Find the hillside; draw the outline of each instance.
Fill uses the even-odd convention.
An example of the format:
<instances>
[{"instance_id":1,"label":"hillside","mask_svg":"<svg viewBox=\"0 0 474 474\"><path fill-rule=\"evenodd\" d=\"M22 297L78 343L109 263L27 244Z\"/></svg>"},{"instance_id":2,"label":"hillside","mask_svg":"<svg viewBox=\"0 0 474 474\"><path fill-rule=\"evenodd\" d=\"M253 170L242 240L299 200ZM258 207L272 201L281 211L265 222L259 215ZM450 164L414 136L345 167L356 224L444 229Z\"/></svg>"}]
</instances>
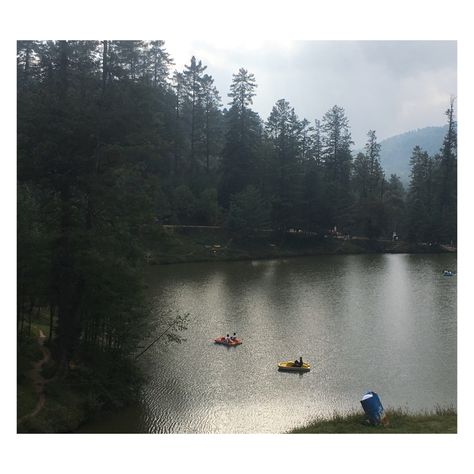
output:
<instances>
[{"instance_id":1,"label":"hillside","mask_svg":"<svg viewBox=\"0 0 474 474\"><path fill-rule=\"evenodd\" d=\"M405 186L409 184L410 168L409 163L413 148L417 145L432 155L438 152L442 144L444 136L448 126L442 127L428 127L411 131L391 137L380 142L381 146L381 163L387 177L394 173L398 175Z\"/></svg>"}]
</instances>

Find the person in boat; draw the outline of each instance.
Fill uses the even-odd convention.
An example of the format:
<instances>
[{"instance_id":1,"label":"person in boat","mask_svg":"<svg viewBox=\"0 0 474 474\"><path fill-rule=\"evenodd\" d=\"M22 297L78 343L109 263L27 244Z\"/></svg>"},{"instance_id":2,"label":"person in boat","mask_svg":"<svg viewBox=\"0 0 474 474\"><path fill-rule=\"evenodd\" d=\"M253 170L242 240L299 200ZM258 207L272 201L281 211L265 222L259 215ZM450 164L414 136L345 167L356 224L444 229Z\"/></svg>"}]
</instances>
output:
<instances>
[{"instance_id":1,"label":"person in boat","mask_svg":"<svg viewBox=\"0 0 474 474\"><path fill-rule=\"evenodd\" d=\"M299 360L295 360L293 364L296 367L302 367L303 365L303 360L301 355Z\"/></svg>"},{"instance_id":2,"label":"person in boat","mask_svg":"<svg viewBox=\"0 0 474 474\"><path fill-rule=\"evenodd\" d=\"M234 331L232 338L231 336L231 339L230 337L231 341L235 341L237 339L236 334Z\"/></svg>"},{"instance_id":3,"label":"person in boat","mask_svg":"<svg viewBox=\"0 0 474 474\"><path fill-rule=\"evenodd\" d=\"M230 338L229 334L227 334L224 340L225 343L229 343L230 342Z\"/></svg>"}]
</instances>

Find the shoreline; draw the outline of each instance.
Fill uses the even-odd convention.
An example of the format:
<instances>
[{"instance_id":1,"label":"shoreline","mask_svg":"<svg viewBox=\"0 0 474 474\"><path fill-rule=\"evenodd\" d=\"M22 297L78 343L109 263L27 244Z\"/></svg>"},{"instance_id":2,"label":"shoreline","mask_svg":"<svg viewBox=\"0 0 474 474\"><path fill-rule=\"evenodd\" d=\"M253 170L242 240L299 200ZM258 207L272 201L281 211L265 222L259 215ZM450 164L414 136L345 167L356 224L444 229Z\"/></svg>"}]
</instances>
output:
<instances>
[{"instance_id":1,"label":"shoreline","mask_svg":"<svg viewBox=\"0 0 474 474\"><path fill-rule=\"evenodd\" d=\"M412 413L407 412L402 409L391 409L385 410L388 422L387 426L381 425L371 425L366 422L366 417L362 411L345 414L336 414L332 417L328 419L317 419L305 425L290 430L287 434L397 434L457 434L457 410L450 408L435 408L437 409Z\"/></svg>"},{"instance_id":2,"label":"shoreline","mask_svg":"<svg viewBox=\"0 0 474 474\"><path fill-rule=\"evenodd\" d=\"M244 240L237 238L223 229L193 228L170 229L162 229L159 240L150 242L145 257L146 262L151 265L161 265L187 263L258 260L264 260L325 255L392 254L432 254L457 253L457 249L437 244L406 242L408 241L374 240L359 238L346 239L334 238L327 238L301 233L288 233L283 235L274 233L260 233Z\"/></svg>"},{"instance_id":3,"label":"shoreline","mask_svg":"<svg viewBox=\"0 0 474 474\"><path fill-rule=\"evenodd\" d=\"M213 244L217 250L215 254L205 256L204 252L209 252L209 245L206 241L216 241L216 235L206 239L190 236L179 237L181 247L193 245L204 253L198 254L179 255L178 260L171 252L166 255L161 255L161 262L148 262L152 265L169 265L181 263L233 262L238 261L279 259L325 255L345 255L389 253L394 254L432 254L453 253L439 246L412 244L404 242L327 239L323 240L294 238L293 236L276 246L268 243L270 239L261 240L255 239L246 247L238 242L231 245L227 245L225 249L217 244ZM116 408L104 406L99 400L88 399L86 394L73 391L61 386L61 382L57 380L45 388L47 395L45 408L38 418L25 423L18 423L17 428L18 432L76 432L78 428L108 412L113 413ZM34 321L34 326L40 327L41 322L46 324L46 321ZM70 413L68 405L75 406L74 413ZM262 249L266 250L265 254L259 253Z\"/></svg>"}]
</instances>

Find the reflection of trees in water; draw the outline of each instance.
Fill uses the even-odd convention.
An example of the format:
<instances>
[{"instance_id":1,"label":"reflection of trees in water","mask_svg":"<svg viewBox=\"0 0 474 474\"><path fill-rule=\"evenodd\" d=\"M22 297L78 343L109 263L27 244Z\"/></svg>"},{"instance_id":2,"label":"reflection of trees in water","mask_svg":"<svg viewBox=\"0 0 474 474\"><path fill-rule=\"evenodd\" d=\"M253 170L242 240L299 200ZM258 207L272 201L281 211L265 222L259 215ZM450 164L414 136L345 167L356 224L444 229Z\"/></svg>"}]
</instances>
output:
<instances>
[{"instance_id":1,"label":"reflection of trees in water","mask_svg":"<svg viewBox=\"0 0 474 474\"><path fill-rule=\"evenodd\" d=\"M242 262L172 266L161 269L158 303L179 310L189 307L193 316L183 344L165 348L157 344L141 358L150 377L144 392L144 407L139 419L145 430L160 432L229 432L233 430L232 417L238 417L241 432L257 430L278 432L295 423L299 415L285 409L285 405L295 398L312 413L331 414L335 409L342 411L358 406L358 398L366 389L377 389L386 403L417 409L430 408L433 403L456 400L455 364L455 322L439 309L455 309L455 285L440 276L436 266L455 268L456 255L448 255L451 264L437 256L379 255L349 256L327 256L266 261ZM277 361L301 356L313 365L307 377L284 377L277 370ZM236 332L244 343L237 348L216 347L211 340L223 331ZM430 302L420 297L423 292Z\"/></svg>"}]
</instances>

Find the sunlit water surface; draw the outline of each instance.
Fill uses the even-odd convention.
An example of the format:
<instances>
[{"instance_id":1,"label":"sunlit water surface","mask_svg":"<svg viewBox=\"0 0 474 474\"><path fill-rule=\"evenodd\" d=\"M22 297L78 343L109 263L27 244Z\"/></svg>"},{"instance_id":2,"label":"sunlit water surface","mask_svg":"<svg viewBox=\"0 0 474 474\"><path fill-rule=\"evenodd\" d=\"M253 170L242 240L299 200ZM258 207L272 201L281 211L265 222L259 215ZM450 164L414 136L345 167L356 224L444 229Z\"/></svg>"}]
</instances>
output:
<instances>
[{"instance_id":1,"label":"sunlit water surface","mask_svg":"<svg viewBox=\"0 0 474 474\"><path fill-rule=\"evenodd\" d=\"M140 361L148 377L139 405L128 408L84 426L81 432L210 433L280 433L319 417L360 409L360 397L367 390L376 390L386 408L403 408L410 411L431 410L437 407L456 407L456 277L442 277L443 269L456 270L456 256L451 254L431 255L377 255L322 256L281 260L186 264L152 267L148 279L149 290L158 316L161 307L191 314L185 342L179 345L158 343L141 357ZM299 374L277 372L277 362L301 356L313 366L309 373ZM236 331L244 344L231 348L215 345L212 338Z\"/></svg>"}]
</instances>

